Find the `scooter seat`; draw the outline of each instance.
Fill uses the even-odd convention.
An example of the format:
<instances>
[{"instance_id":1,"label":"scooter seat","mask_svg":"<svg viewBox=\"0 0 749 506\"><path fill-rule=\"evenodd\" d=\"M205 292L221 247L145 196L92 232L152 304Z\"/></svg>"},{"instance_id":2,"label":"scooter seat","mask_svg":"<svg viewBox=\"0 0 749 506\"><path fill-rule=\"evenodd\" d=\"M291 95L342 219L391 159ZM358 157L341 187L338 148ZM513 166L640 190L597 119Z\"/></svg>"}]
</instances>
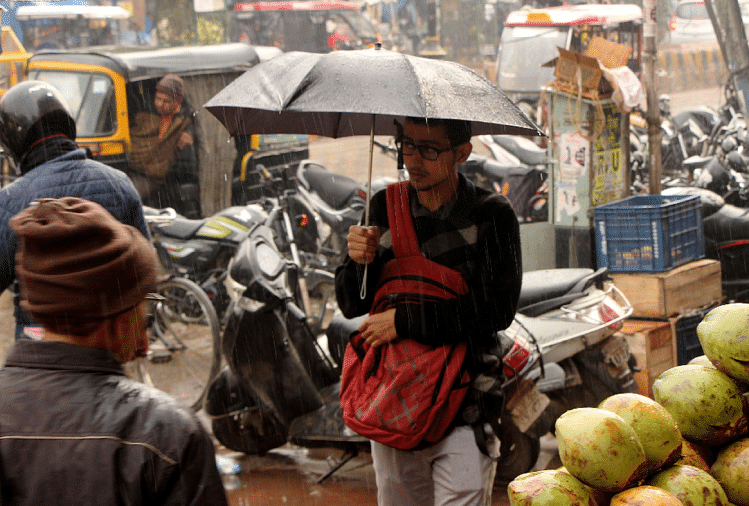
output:
<instances>
[{"instance_id":1,"label":"scooter seat","mask_svg":"<svg viewBox=\"0 0 749 506\"><path fill-rule=\"evenodd\" d=\"M524 164L533 166L543 164L547 153L546 149L540 147L528 139L521 137L510 135L494 135L492 137L495 142L515 156Z\"/></svg>"},{"instance_id":2,"label":"scooter seat","mask_svg":"<svg viewBox=\"0 0 749 506\"><path fill-rule=\"evenodd\" d=\"M749 209L726 204L716 212L703 220L703 226L706 239L718 245L722 245L749 240Z\"/></svg>"},{"instance_id":3,"label":"scooter seat","mask_svg":"<svg viewBox=\"0 0 749 506\"><path fill-rule=\"evenodd\" d=\"M185 240L194 236L195 234L208 219L193 220L182 218L178 218L168 223L160 224L155 226L159 233L166 236Z\"/></svg>"},{"instance_id":4,"label":"scooter seat","mask_svg":"<svg viewBox=\"0 0 749 506\"><path fill-rule=\"evenodd\" d=\"M543 301L560 297L570 292L580 281L594 273L593 269L581 268L571 269L551 269L525 272L523 275L519 306L521 312L524 307Z\"/></svg>"},{"instance_id":5,"label":"scooter seat","mask_svg":"<svg viewBox=\"0 0 749 506\"><path fill-rule=\"evenodd\" d=\"M696 169L700 169L705 167L714 157L710 156L705 156L693 155L684 160L682 163L683 168L689 173L693 173Z\"/></svg>"},{"instance_id":6,"label":"scooter seat","mask_svg":"<svg viewBox=\"0 0 749 506\"><path fill-rule=\"evenodd\" d=\"M304 170L304 177L307 181L312 189L317 193L324 202L334 209L339 210L344 208L353 194L359 191L360 184L348 177L343 175L333 173L318 165L308 165Z\"/></svg>"}]
</instances>

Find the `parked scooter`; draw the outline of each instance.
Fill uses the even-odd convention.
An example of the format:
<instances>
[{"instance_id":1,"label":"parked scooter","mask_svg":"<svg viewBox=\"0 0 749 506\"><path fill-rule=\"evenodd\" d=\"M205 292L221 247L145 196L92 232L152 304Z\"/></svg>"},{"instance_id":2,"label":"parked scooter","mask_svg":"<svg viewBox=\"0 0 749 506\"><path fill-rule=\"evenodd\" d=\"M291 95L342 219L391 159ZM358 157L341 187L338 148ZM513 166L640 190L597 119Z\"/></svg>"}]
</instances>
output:
<instances>
[{"instance_id":1,"label":"parked scooter","mask_svg":"<svg viewBox=\"0 0 749 506\"><path fill-rule=\"evenodd\" d=\"M707 257L720 261L721 265L722 291L727 300L737 302L749 302L749 210L745 207L739 207L726 202L720 195L706 189L691 187L682 187L663 190L662 195L699 195L702 207L703 223L705 242L705 252Z\"/></svg>"},{"instance_id":2,"label":"parked scooter","mask_svg":"<svg viewBox=\"0 0 749 506\"><path fill-rule=\"evenodd\" d=\"M225 447L250 454L263 454L290 441L309 446L339 447L345 451L348 459L357 454L360 448L368 446L368 441L347 430L342 419L338 397L340 368L325 349L324 342L310 326L290 283L295 266L282 255L275 243L272 230L262 223L256 223L251 228L230 262L225 280L232 302L228 312L229 316L222 338L222 355L228 365L210 386L205 405L215 436Z\"/></svg>"}]
</instances>

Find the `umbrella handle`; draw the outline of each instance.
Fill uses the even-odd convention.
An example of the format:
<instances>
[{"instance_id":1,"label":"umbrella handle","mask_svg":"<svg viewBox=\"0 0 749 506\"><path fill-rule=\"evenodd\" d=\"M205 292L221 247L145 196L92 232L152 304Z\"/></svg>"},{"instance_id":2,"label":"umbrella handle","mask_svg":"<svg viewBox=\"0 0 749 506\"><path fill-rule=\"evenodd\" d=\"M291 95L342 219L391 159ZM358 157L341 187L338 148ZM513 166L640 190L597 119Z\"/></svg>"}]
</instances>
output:
<instances>
[{"instance_id":1,"label":"umbrella handle","mask_svg":"<svg viewBox=\"0 0 749 506\"><path fill-rule=\"evenodd\" d=\"M374 135L375 121L375 116L373 113L372 118L372 123L370 135L370 141L368 174L366 198L365 201L365 213L364 226L369 227L369 218L371 190L373 166ZM360 300L366 299L368 266L370 264L365 264L361 287L360 288Z\"/></svg>"}]
</instances>

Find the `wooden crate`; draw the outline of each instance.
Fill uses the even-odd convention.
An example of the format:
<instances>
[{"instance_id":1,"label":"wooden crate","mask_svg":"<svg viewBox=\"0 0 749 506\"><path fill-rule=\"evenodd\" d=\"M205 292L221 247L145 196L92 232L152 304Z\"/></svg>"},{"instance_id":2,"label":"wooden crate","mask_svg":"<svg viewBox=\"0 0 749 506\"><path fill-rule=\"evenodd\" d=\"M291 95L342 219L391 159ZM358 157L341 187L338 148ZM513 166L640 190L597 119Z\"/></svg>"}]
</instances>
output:
<instances>
[{"instance_id":1,"label":"wooden crate","mask_svg":"<svg viewBox=\"0 0 749 506\"><path fill-rule=\"evenodd\" d=\"M652 397L652 384L659 375L666 370L676 365L676 355L674 343L674 338L670 322L664 321L626 320L620 332L626 336L631 352L637 360L638 366L641 370L635 374L635 379L638 385L638 390L640 394Z\"/></svg>"},{"instance_id":2,"label":"wooden crate","mask_svg":"<svg viewBox=\"0 0 749 506\"><path fill-rule=\"evenodd\" d=\"M634 309L633 317L668 318L695 308L700 308L722 301L722 293L720 262L712 259L701 259L667 271L656 273L611 273L614 283L632 303Z\"/></svg>"}]
</instances>

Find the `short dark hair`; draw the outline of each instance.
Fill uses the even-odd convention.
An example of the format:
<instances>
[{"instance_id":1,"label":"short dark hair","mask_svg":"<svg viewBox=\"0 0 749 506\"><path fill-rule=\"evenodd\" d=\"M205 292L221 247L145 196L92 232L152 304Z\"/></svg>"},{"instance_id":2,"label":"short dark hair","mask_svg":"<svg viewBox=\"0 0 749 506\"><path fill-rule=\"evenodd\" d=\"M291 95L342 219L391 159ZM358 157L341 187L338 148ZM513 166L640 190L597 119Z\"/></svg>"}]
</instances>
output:
<instances>
[{"instance_id":1,"label":"short dark hair","mask_svg":"<svg viewBox=\"0 0 749 506\"><path fill-rule=\"evenodd\" d=\"M444 125L449 143L451 147L455 147L470 141L472 134L471 123L465 120L415 117L407 117L406 121L419 125L436 125L434 126Z\"/></svg>"}]
</instances>

